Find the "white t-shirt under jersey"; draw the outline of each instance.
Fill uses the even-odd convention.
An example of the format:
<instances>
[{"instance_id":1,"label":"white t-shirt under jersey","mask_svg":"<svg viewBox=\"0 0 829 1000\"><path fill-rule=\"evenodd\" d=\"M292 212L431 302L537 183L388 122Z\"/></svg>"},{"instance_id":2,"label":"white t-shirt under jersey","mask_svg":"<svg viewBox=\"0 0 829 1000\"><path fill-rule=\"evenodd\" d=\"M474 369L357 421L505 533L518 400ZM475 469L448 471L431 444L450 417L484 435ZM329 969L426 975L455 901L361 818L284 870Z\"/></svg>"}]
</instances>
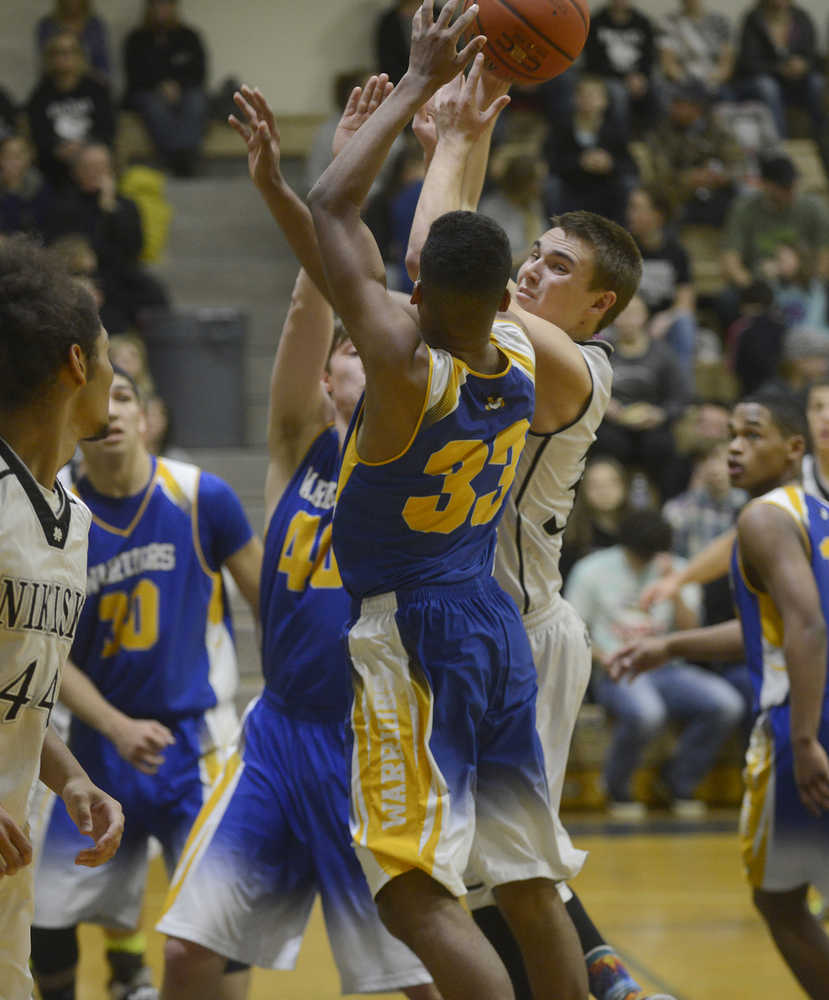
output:
<instances>
[{"instance_id":1,"label":"white t-shirt under jersey","mask_svg":"<svg viewBox=\"0 0 829 1000\"><path fill-rule=\"evenodd\" d=\"M529 433L498 533L495 566L495 575L500 585L512 596L523 616L553 602L559 594L562 585L559 563L563 531L572 508L576 488L583 474L587 455L606 410L610 398L612 379L609 345L599 339L578 344L591 375L592 392L583 412L572 423L552 434Z\"/></svg>"},{"instance_id":2,"label":"white t-shirt under jersey","mask_svg":"<svg viewBox=\"0 0 829 1000\"><path fill-rule=\"evenodd\" d=\"M0 438L0 803L21 828L25 824L30 793L39 774L41 752L46 727L59 690L61 667L70 650L86 592L87 545L91 515L81 500L69 496L59 483L54 491L43 490L8 444Z\"/></svg>"}]
</instances>

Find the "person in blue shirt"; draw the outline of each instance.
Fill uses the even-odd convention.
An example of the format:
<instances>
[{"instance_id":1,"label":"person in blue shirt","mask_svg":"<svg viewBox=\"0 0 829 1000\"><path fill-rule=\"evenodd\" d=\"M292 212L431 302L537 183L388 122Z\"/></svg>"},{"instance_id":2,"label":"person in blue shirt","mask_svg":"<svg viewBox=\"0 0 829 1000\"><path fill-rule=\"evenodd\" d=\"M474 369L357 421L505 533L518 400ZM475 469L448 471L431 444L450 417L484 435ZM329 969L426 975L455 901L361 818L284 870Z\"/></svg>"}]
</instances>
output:
<instances>
[{"instance_id":1,"label":"person in blue shirt","mask_svg":"<svg viewBox=\"0 0 829 1000\"><path fill-rule=\"evenodd\" d=\"M44 1000L72 997L78 954L76 924L91 921L112 929L107 953L112 976L110 987L121 998L150 985L141 935L136 935L146 878L149 837L160 840L168 871L172 871L237 725L233 701L237 674L230 610L221 570L227 569L256 613L262 551L233 490L221 480L189 464L151 457L143 441L144 411L135 382L120 369L112 379L108 435L99 441L83 443L83 473L73 487L92 512L87 573L87 597L66 668L61 698L74 713L68 742L100 787L117 793L125 809L126 833L118 859L91 878L86 870L71 865L80 840L60 800L53 802L36 871L33 966Z\"/></svg>"}]
</instances>

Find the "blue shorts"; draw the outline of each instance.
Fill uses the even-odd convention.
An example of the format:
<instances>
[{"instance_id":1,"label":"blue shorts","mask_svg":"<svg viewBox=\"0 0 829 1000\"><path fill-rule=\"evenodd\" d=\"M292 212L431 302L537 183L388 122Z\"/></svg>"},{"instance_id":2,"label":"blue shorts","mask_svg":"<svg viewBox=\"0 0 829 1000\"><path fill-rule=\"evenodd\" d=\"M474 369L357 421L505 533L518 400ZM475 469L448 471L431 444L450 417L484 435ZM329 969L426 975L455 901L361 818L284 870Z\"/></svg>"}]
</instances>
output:
<instances>
[{"instance_id":1,"label":"blue shorts","mask_svg":"<svg viewBox=\"0 0 829 1000\"><path fill-rule=\"evenodd\" d=\"M35 876L35 925L48 928L65 927L81 922L99 923L128 930L138 925L146 880L150 836L160 841L168 871L172 872L193 823L200 810L212 781L217 777L222 763L220 751L213 749L203 752L205 718L199 715L168 724L177 742L164 750L164 763L155 775L145 775L119 756L113 744L100 733L75 723L69 745L93 782L120 801L125 815L125 830L119 850L111 861L97 869L73 865L76 854L91 844L89 838L80 834L69 816L61 799L53 798Z\"/></svg>"},{"instance_id":2,"label":"blue shorts","mask_svg":"<svg viewBox=\"0 0 829 1000\"><path fill-rule=\"evenodd\" d=\"M316 894L321 896L329 938L340 973L343 993L390 991L430 981L430 976L411 952L384 929L349 840L345 751L345 721L305 721L286 714L267 701L266 695L252 703L245 716L241 736L194 827L172 881L165 909L157 928L163 933L199 943L225 957L263 968L293 969Z\"/></svg>"},{"instance_id":3,"label":"blue shorts","mask_svg":"<svg viewBox=\"0 0 829 1000\"><path fill-rule=\"evenodd\" d=\"M745 789L740 822L740 832L743 863L749 882L753 887L772 892L785 892L809 883L829 895L829 813L814 818L800 801L794 776L789 707L786 703L761 713L753 728L744 771ZM829 719L823 719L819 733L820 742L829 752Z\"/></svg>"},{"instance_id":4,"label":"blue shorts","mask_svg":"<svg viewBox=\"0 0 829 1000\"><path fill-rule=\"evenodd\" d=\"M547 792L543 752L535 727L536 673L528 640L517 608L491 577L480 582L364 598L347 637L354 674L355 696L352 712L351 787L351 827L354 843L374 895L393 877L415 868L422 869L457 896L465 894L464 874L488 887L536 877L563 879L570 870L561 864Z\"/></svg>"}]
</instances>

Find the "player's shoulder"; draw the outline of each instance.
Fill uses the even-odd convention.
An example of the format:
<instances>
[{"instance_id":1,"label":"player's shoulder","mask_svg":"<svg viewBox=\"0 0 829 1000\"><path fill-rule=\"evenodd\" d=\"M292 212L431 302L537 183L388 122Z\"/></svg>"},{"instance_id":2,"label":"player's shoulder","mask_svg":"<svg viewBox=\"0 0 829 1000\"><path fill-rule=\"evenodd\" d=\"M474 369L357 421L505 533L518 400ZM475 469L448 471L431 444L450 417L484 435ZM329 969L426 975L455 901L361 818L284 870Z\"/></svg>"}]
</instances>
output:
<instances>
[{"instance_id":1,"label":"player's shoulder","mask_svg":"<svg viewBox=\"0 0 829 1000\"><path fill-rule=\"evenodd\" d=\"M492 335L499 348L515 363L516 363L530 375L534 377L535 367L535 352L524 324L516 317L511 314L499 314L492 326Z\"/></svg>"},{"instance_id":2,"label":"player's shoulder","mask_svg":"<svg viewBox=\"0 0 829 1000\"><path fill-rule=\"evenodd\" d=\"M760 525L767 520L770 511L782 511L800 525L808 524L808 510L806 494L801 484L792 483L772 489L766 493L752 499L743 509L738 519L738 526L745 530Z\"/></svg>"}]
</instances>

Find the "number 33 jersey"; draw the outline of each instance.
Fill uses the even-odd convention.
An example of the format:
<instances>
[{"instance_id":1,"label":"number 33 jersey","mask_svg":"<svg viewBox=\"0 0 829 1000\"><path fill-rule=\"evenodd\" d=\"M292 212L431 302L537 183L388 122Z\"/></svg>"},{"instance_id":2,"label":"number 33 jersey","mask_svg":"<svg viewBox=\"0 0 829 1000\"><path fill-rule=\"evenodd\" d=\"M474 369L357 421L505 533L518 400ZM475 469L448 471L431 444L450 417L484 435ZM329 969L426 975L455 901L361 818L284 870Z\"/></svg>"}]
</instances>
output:
<instances>
[{"instance_id":1,"label":"number 33 jersey","mask_svg":"<svg viewBox=\"0 0 829 1000\"><path fill-rule=\"evenodd\" d=\"M43 490L11 448L0 438L0 760L0 803L21 828L26 821L29 795L38 776L43 738L60 684L60 670L72 644L84 600L90 514L82 502L69 496L58 482L54 491Z\"/></svg>"},{"instance_id":2,"label":"number 33 jersey","mask_svg":"<svg viewBox=\"0 0 829 1000\"><path fill-rule=\"evenodd\" d=\"M421 416L407 448L399 456L381 463L362 462L357 452L357 430L363 413L360 406L352 421L343 458L334 517L333 542L344 585L353 596L361 598L395 590L464 582L492 572L496 528L521 455L534 407L534 351L522 328L512 322L500 321L493 326L491 338L506 360L500 372L493 374L478 373L447 351L430 348L429 380Z\"/></svg>"},{"instance_id":3,"label":"number 33 jersey","mask_svg":"<svg viewBox=\"0 0 829 1000\"><path fill-rule=\"evenodd\" d=\"M184 716L197 715L232 698L238 679L229 608L221 577L221 565L251 539L252 532L237 496L226 483L190 464L154 458L149 484L136 495L117 499L98 494L85 478L74 487L92 511L93 523L90 532L86 603L71 654L72 661L89 676L104 698L131 717L174 721Z\"/></svg>"}]
</instances>

